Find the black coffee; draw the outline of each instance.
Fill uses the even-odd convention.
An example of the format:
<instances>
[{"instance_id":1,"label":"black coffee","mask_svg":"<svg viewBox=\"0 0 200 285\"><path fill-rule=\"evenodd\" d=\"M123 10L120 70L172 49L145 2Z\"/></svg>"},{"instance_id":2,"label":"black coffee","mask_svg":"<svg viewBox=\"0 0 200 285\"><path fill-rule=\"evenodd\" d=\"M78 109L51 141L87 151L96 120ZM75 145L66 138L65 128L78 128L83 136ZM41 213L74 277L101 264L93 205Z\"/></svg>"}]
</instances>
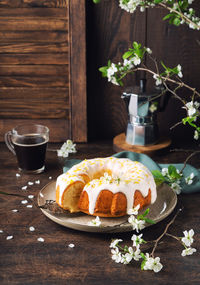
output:
<instances>
[{"instance_id":1,"label":"black coffee","mask_svg":"<svg viewBox=\"0 0 200 285\"><path fill-rule=\"evenodd\" d=\"M34 170L41 169L44 165L46 150L47 144L47 140L43 137L41 135L35 134L26 134L28 135L23 135L23 137L19 137L15 140L13 142L19 166L22 170Z\"/></svg>"}]
</instances>

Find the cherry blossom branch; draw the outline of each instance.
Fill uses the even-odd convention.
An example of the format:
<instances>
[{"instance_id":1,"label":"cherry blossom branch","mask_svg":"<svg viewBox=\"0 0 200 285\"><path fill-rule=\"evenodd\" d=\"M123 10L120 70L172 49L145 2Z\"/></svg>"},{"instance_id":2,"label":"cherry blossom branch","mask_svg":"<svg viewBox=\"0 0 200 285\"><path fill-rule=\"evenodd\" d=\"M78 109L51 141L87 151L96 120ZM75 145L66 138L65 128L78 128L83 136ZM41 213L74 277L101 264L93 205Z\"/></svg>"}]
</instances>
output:
<instances>
[{"instance_id":1,"label":"cherry blossom branch","mask_svg":"<svg viewBox=\"0 0 200 285\"><path fill-rule=\"evenodd\" d=\"M195 156L195 155L200 153L200 150L195 151L191 150L178 149L174 149L170 151L173 152L171 151L176 152L177 151L182 152L193 152L185 159L184 164L181 170L180 169L180 173L182 173L186 166L188 161L194 156Z\"/></svg>"},{"instance_id":2,"label":"cherry blossom branch","mask_svg":"<svg viewBox=\"0 0 200 285\"><path fill-rule=\"evenodd\" d=\"M176 14L181 17L184 21L191 25L196 29L199 30L200 28L200 26L187 17L187 16L180 12L175 9L174 9L171 7L169 7L165 4L161 2L162 3L160 3L157 5L167 10Z\"/></svg>"},{"instance_id":3,"label":"cherry blossom branch","mask_svg":"<svg viewBox=\"0 0 200 285\"><path fill-rule=\"evenodd\" d=\"M155 243L152 251L150 255L154 258L154 254L159 242L167 233L168 229L170 226L171 225L172 225L179 214L183 209L184 208L179 208L177 212L173 218L166 226L164 231L155 241Z\"/></svg>"},{"instance_id":4,"label":"cherry blossom branch","mask_svg":"<svg viewBox=\"0 0 200 285\"><path fill-rule=\"evenodd\" d=\"M165 83L166 81L177 85L178 85L179 88L184 87L188 89L200 97L200 93L196 91L196 89L182 82L179 82L175 80L168 77L160 76L160 77ZM136 68L135 68L131 71L130 72L140 71L144 71L153 75L157 75L157 73L147 68L142 67L138 67Z\"/></svg>"}]
</instances>

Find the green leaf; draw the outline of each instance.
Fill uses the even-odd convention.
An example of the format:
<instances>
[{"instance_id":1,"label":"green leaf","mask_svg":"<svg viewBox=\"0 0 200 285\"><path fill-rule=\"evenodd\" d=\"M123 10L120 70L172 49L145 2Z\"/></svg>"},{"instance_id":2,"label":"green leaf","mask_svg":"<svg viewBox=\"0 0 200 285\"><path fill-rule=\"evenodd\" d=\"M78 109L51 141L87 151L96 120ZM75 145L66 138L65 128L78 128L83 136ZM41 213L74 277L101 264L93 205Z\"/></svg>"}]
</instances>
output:
<instances>
[{"instance_id":1,"label":"green leaf","mask_svg":"<svg viewBox=\"0 0 200 285\"><path fill-rule=\"evenodd\" d=\"M102 67L100 67L99 70L102 74L103 77L107 77L107 71L108 67L106 66Z\"/></svg>"},{"instance_id":2,"label":"green leaf","mask_svg":"<svg viewBox=\"0 0 200 285\"><path fill-rule=\"evenodd\" d=\"M141 215L144 217L148 214L150 209L149 208L145 210L145 212Z\"/></svg>"},{"instance_id":3,"label":"green leaf","mask_svg":"<svg viewBox=\"0 0 200 285\"><path fill-rule=\"evenodd\" d=\"M163 16L163 20L165 20L169 19L174 15L168 14L164 17Z\"/></svg>"},{"instance_id":4,"label":"green leaf","mask_svg":"<svg viewBox=\"0 0 200 285\"><path fill-rule=\"evenodd\" d=\"M171 178L174 179L181 179L181 176L177 171L176 167L172 165L169 165L168 170L168 172Z\"/></svg>"},{"instance_id":5,"label":"green leaf","mask_svg":"<svg viewBox=\"0 0 200 285\"><path fill-rule=\"evenodd\" d=\"M92 1L96 4L100 3L101 0L94 0Z\"/></svg>"},{"instance_id":6,"label":"green leaf","mask_svg":"<svg viewBox=\"0 0 200 285\"><path fill-rule=\"evenodd\" d=\"M146 222L150 224L155 224L155 221L148 218L144 218L145 222Z\"/></svg>"},{"instance_id":7,"label":"green leaf","mask_svg":"<svg viewBox=\"0 0 200 285\"><path fill-rule=\"evenodd\" d=\"M141 270L144 270L144 265L145 267L146 260L143 260L141 264Z\"/></svg>"},{"instance_id":8,"label":"green leaf","mask_svg":"<svg viewBox=\"0 0 200 285\"><path fill-rule=\"evenodd\" d=\"M176 18L173 19L173 24L177 26L179 26L181 22L181 20L180 19L176 17Z\"/></svg>"},{"instance_id":9,"label":"green leaf","mask_svg":"<svg viewBox=\"0 0 200 285\"><path fill-rule=\"evenodd\" d=\"M160 171L158 170L153 170L152 172L153 176L157 178L164 179L164 177Z\"/></svg>"},{"instance_id":10,"label":"green leaf","mask_svg":"<svg viewBox=\"0 0 200 285\"><path fill-rule=\"evenodd\" d=\"M133 51L133 50L129 51L128 51L123 54L123 59L127 59L128 57L132 56L134 52Z\"/></svg>"},{"instance_id":11,"label":"green leaf","mask_svg":"<svg viewBox=\"0 0 200 285\"><path fill-rule=\"evenodd\" d=\"M144 253L141 252L140 255L145 261L146 258L144 254Z\"/></svg>"},{"instance_id":12,"label":"green leaf","mask_svg":"<svg viewBox=\"0 0 200 285\"><path fill-rule=\"evenodd\" d=\"M170 176L174 174L175 172L176 174L176 170L175 166L171 165L168 166L168 171Z\"/></svg>"}]
</instances>

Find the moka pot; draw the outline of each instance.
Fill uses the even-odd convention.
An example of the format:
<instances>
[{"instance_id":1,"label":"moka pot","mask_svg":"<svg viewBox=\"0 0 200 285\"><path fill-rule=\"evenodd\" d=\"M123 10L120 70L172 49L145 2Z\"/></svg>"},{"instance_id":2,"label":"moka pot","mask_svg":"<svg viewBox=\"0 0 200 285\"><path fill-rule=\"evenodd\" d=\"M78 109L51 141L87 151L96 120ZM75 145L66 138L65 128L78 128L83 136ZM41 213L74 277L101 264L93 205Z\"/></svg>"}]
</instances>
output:
<instances>
[{"instance_id":1,"label":"moka pot","mask_svg":"<svg viewBox=\"0 0 200 285\"><path fill-rule=\"evenodd\" d=\"M123 93L122 97L126 102L127 107L128 111L129 119L126 132L126 142L131 145L138 145L145 146L152 145L157 143L159 139L159 132L157 120L157 113L165 108L166 100L162 100L162 107L161 104L161 99L165 95L159 96L164 90L161 88L157 88L150 93L145 93L145 80L140 80L140 85L133 88L129 88Z\"/></svg>"}]
</instances>

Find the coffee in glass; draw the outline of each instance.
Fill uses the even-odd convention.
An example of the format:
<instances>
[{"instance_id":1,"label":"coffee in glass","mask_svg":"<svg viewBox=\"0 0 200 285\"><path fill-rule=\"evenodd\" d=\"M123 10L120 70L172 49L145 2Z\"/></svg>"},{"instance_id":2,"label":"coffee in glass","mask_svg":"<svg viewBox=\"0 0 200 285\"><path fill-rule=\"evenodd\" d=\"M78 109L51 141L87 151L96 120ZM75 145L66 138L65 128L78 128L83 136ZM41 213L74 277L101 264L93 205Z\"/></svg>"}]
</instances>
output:
<instances>
[{"instance_id":1,"label":"coffee in glass","mask_svg":"<svg viewBox=\"0 0 200 285\"><path fill-rule=\"evenodd\" d=\"M20 170L25 172L34 173L41 173L45 168L45 158L47 145L49 138L49 129L45 126L33 124L23 124L25 125L20 125L15 128L11 131L5 134L5 141L8 147L17 157L18 165Z\"/></svg>"}]
</instances>

